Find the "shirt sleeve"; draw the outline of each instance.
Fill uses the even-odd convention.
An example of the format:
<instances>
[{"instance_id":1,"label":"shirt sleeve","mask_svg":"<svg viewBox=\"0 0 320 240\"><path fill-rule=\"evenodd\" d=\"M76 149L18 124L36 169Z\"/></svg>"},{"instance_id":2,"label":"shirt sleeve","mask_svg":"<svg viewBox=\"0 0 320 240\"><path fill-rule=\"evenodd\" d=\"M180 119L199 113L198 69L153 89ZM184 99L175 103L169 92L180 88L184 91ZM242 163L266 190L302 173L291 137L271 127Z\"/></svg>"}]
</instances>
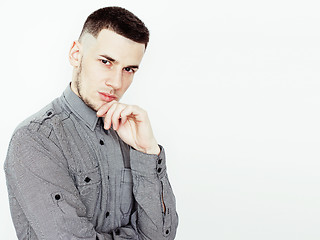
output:
<instances>
[{"instance_id":1,"label":"shirt sleeve","mask_svg":"<svg viewBox=\"0 0 320 240\"><path fill-rule=\"evenodd\" d=\"M96 231L93 225L86 217L86 208L80 198L79 193L69 172L67 162L59 147L46 137L37 132L30 132L26 127L17 131L13 136L10 142L6 161L4 167L5 170L11 210L18 239L64 240L65 239L107 240L118 239L139 239L136 230L131 226L124 227L116 230L110 233L100 233ZM30 226L25 226L27 221Z\"/></svg>"},{"instance_id":2,"label":"shirt sleeve","mask_svg":"<svg viewBox=\"0 0 320 240\"><path fill-rule=\"evenodd\" d=\"M175 238L178 222L178 216L176 210L176 204L174 195L167 175L165 151L163 147L159 144L160 150L160 154L147 154L130 148L130 160L133 178L133 192L137 206L135 211L132 216L132 226L137 229L140 239L144 240L147 239L161 239L170 240Z\"/></svg>"}]
</instances>

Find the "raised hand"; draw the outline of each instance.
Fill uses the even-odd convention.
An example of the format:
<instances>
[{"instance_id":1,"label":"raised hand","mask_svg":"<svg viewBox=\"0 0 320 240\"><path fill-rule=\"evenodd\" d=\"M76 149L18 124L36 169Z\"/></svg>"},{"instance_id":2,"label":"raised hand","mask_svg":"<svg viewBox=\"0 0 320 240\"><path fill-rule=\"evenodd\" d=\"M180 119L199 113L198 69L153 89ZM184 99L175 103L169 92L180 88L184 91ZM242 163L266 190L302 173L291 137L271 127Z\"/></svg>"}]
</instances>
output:
<instances>
[{"instance_id":1,"label":"raised hand","mask_svg":"<svg viewBox=\"0 0 320 240\"><path fill-rule=\"evenodd\" d=\"M98 117L104 117L104 128L108 130L112 123L113 129L117 132L119 136L123 141L137 150L149 154L160 154L160 149L154 136L152 130L148 115L146 111L138 106L134 105L127 105L114 100L103 105L98 109L97 114Z\"/></svg>"}]
</instances>

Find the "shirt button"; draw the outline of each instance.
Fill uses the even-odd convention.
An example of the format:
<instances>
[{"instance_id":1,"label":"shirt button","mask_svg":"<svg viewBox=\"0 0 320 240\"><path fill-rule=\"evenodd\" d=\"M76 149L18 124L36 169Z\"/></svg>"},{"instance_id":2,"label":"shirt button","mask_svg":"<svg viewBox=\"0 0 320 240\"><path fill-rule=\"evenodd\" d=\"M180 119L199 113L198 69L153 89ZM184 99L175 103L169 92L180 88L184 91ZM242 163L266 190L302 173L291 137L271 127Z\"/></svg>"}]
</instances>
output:
<instances>
[{"instance_id":1,"label":"shirt button","mask_svg":"<svg viewBox=\"0 0 320 240\"><path fill-rule=\"evenodd\" d=\"M61 198L60 194L56 194L55 197L56 200L60 200Z\"/></svg>"},{"instance_id":2,"label":"shirt button","mask_svg":"<svg viewBox=\"0 0 320 240\"><path fill-rule=\"evenodd\" d=\"M108 212L106 212L106 218L111 214Z\"/></svg>"},{"instance_id":3,"label":"shirt button","mask_svg":"<svg viewBox=\"0 0 320 240\"><path fill-rule=\"evenodd\" d=\"M159 174L161 172L162 168L158 168L157 172L158 171Z\"/></svg>"},{"instance_id":4,"label":"shirt button","mask_svg":"<svg viewBox=\"0 0 320 240\"><path fill-rule=\"evenodd\" d=\"M166 230L166 234L169 234L169 230Z\"/></svg>"},{"instance_id":5,"label":"shirt button","mask_svg":"<svg viewBox=\"0 0 320 240\"><path fill-rule=\"evenodd\" d=\"M88 177L87 177L83 180L88 183L92 180Z\"/></svg>"},{"instance_id":6,"label":"shirt button","mask_svg":"<svg viewBox=\"0 0 320 240\"><path fill-rule=\"evenodd\" d=\"M100 145L104 145L104 141L102 140L100 140Z\"/></svg>"},{"instance_id":7,"label":"shirt button","mask_svg":"<svg viewBox=\"0 0 320 240\"><path fill-rule=\"evenodd\" d=\"M47 117L48 116L52 115L52 112L51 111L47 113Z\"/></svg>"},{"instance_id":8,"label":"shirt button","mask_svg":"<svg viewBox=\"0 0 320 240\"><path fill-rule=\"evenodd\" d=\"M159 159L158 162L158 164L161 164L162 160L163 159Z\"/></svg>"}]
</instances>

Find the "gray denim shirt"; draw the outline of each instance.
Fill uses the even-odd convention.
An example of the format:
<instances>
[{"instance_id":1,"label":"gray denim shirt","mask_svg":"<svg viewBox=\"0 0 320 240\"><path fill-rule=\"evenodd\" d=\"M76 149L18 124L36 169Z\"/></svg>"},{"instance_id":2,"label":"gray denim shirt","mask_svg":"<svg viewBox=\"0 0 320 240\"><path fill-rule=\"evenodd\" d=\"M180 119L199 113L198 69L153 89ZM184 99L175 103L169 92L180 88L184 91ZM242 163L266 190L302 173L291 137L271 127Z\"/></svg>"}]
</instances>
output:
<instances>
[{"instance_id":1,"label":"gray denim shirt","mask_svg":"<svg viewBox=\"0 0 320 240\"><path fill-rule=\"evenodd\" d=\"M20 124L15 131L10 142L6 160L4 166L7 183L11 213L18 239L43 240L71 240L84 239L88 240L107 239L174 239L178 223L178 216L176 212L175 198L167 176L165 152L160 144L160 155L148 154L137 151L122 141L113 129L104 130L102 120L96 116L96 112L87 106L68 86L60 98L56 99L39 112Z\"/></svg>"}]
</instances>

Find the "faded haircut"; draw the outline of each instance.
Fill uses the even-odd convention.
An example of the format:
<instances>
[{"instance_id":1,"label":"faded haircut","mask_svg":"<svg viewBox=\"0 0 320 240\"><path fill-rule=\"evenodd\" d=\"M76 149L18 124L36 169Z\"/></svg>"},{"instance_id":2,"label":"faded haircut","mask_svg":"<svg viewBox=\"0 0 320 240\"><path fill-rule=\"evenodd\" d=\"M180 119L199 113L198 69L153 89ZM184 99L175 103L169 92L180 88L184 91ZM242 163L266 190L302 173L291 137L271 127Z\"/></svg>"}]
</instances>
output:
<instances>
[{"instance_id":1,"label":"faded haircut","mask_svg":"<svg viewBox=\"0 0 320 240\"><path fill-rule=\"evenodd\" d=\"M138 43L144 43L146 48L149 41L149 31L143 22L139 18L129 11L123 8L119 7L106 7L97 10L88 16L85 22L81 33L79 37L79 41L81 41L82 36L86 33L92 34L96 39L101 30L106 29L111 30L120 35Z\"/></svg>"}]
</instances>

